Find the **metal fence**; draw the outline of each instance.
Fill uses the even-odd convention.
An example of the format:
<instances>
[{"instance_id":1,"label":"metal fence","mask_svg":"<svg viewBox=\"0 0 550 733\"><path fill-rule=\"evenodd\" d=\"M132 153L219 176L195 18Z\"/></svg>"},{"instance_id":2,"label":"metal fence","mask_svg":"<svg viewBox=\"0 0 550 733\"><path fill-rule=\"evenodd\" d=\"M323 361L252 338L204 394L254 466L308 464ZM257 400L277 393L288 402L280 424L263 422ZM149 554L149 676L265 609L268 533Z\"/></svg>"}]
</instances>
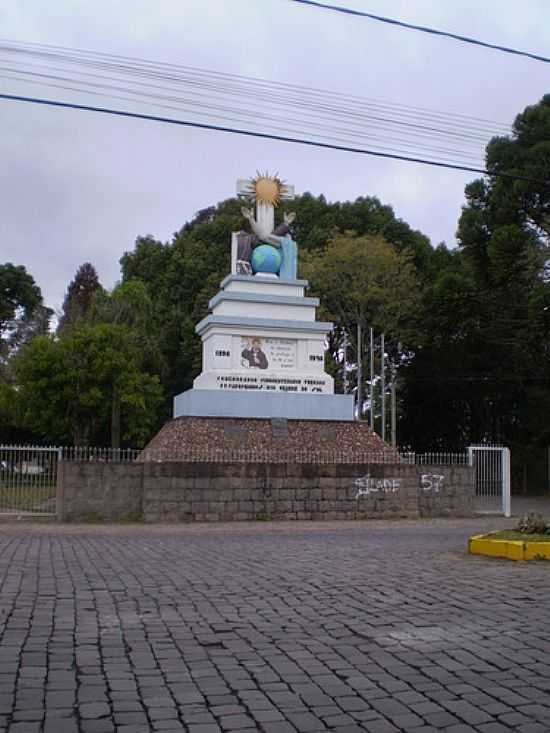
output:
<instances>
[{"instance_id":1,"label":"metal fence","mask_svg":"<svg viewBox=\"0 0 550 733\"><path fill-rule=\"evenodd\" d=\"M405 452L400 454L401 462L417 465L470 465L470 458L468 452L429 452L425 453Z\"/></svg>"},{"instance_id":2,"label":"metal fence","mask_svg":"<svg viewBox=\"0 0 550 733\"><path fill-rule=\"evenodd\" d=\"M511 517L511 488L510 465L510 449L504 446L480 444L469 446L466 452L444 453L402 453L401 457L403 461L419 465L473 465L475 472L475 510L480 513L501 513L507 517Z\"/></svg>"},{"instance_id":3,"label":"metal fence","mask_svg":"<svg viewBox=\"0 0 550 733\"><path fill-rule=\"evenodd\" d=\"M475 468L476 496L476 508L478 512L495 513L501 513L507 517L511 516L511 492L510 449L502 446L474 445L468 448L469 461Z\"/></svg>"},{"instance_id":4,"label":"metal fence","mask_svg":"<svg viewBox=\"0 0 550 733\"><path fill-rule=\"evenodd\" d=\"M53 514L56 510L57 466L60 456L60 448L54 447L8 446L0 445L0 514Z\"/></svg>"},{"instance_id":5,"label":"metal fence","mask_svg":"<svg viewBox=\"0 0 550 733\"><path fill-rule=\"evenodd\" d=\"M74 446L72 447L62 447L58 448L60 457L63 461L74 462L78 462L82 461L89 462L120 462L125 463L132 462L138 459L142 453L140 450L127 448L121 449L98 447L82 446Z\"/></svg>"},{"instance_id":6,"label":"metal fence","mask_svg":"<svg viewBox=\"0 0 550 733\"><path fill-rule=\"evenodd\" d=\"M0 445L0 514L54 514L56 509L57 470L59 461L76 462L108 462L127 463L137 461L205 463L268 463L291 464L396 464L444 466L461 465L473 465L475 469L476 495L476 510L483 512L498 512L510 517L510 450L501 446L474 445L464 452L399 453L390 449L380 451L338 450L324 449L313 451L307 448L291 450L274 446L267 448L181 448L145 450L90 447L24 446Z\"/></svg>"}]
</instances>

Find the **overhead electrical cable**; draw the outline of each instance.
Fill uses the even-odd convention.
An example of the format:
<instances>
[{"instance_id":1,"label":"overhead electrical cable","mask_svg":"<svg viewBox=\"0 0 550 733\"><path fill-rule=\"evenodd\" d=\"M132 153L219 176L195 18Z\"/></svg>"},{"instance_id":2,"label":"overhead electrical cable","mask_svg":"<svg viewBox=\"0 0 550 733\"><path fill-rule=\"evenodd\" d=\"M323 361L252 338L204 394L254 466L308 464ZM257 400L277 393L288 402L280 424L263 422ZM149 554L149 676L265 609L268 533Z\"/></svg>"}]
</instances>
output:
<instances>
[{"instance_id":1,"label":"overhead electrical cable","mask_svg":"<svg viewBox=\"0 0 550 733\"><path fill-rule=\"evenodd\" d=\"M275 125L270 117L262 126L262 129L269 129L281 132L302 135L315 134L317 139L338 143L342 145L356 145L363 139L379 151L396 152L414 156L430 153L435 160L441 159L450 162L463 163L465 158L469 158L474 163L478 160L477 156L464 154L464 152L430 146L428 151L424 148L419 148L409 141L405 141L372 135L365 135L354 133L352 138L348 135L350 131L332 127L318 128L301 128L289 127L287 119L280 120L287 125ZM238 117L209 112L207 117L236 124L251 123L250 119L242 119ZM149 103L156 107L181 112L190 112L180 106L155 103ZM107 95L97 92L88 92L120 101L135 101L130 98L119 95ZM60 88L75 90L75 88L62 85L50 85ZM329 134L333 132L338 135Z\"/></svg>"},{"instance_id":2,"label":"overhead electrical cable","mask_svg":"<svg viewBox=\"0 0 550 733\"><path fill-rule=\"evenodd\" d=\"M109 54L33 44L0 41L0 51L23 54L46 60L53 59L69 64L88 65L113 71L119 71L139 77L146 75L192 84L206 86L215 91L211 84L220 84L227 90L229 84L231 90L245 89L255 94L260 90L283 93L294 92L294 99L303 99L305 95L324 100L331 98L347 104L368 104L370 109L384 109L400 115L444 118L455 127L476 125L479 131L485 134L509 133L510 127L489 120L455 113L450 114L418 107L387 102L346 94L297 85L284 84L263 79L212 71L162 62L153 62L133 57L125 57Z\"/></svg>"},{"instance_id":3,"label":"overhead electrical cable","mask_svg":"<svg viewBox=\"0 0 550 733\"><path fill-rule=\"evenodd\" d=\"M7 82L30 84L63 90L78 98L65 101L84 104L90 96L105 100L104 108L113 100L122 101L134 112L146 105L147 111L166 110L176 111L190 121L230 125L252 131L267 131L354 147L360 147L482 169L484 149L489 137L510 134L510 128L484 119L409 106L330 91L160 62L155 62L109 54L33 44L0 41L0 78ZM18 89L5 89L17 96Z\"/></svg>"},{"instance_id":4,"label":"overhead electrical cable","mask_svg":"<svg viewBox=\"0 0 550 733\"><path fill-rule=\"evenodd\" d=\"M416 107L324 90L185 66L97 52L0 40L0 80L14 84L30 84L41 89L33 96L43 98L43 88L62 89L73 97L65 102L85 105L90 96L105 103L96 105L106 109L114 100L124 103L125 111L161 116L164 110L176 112L187 121L242 129L322 142L450 164L482 170L485 145L490 137L510 134L510 128L489 120ZM30 96L8 88L6 92L15 96Z\"/></svg>"},{"instance_id":5,"label":"overhead electrical cable","mask_svg":"<svg viewBox=\"0 0 550 733\"><path fill-rule=\"evenodd\" d=\"M280 125L274 123L274 118L270 117L263 120L262 129L269 129L306 136L313 135L321 139L335 141L346 144L356 145L363 141L381 150L407 153L411 155L420 155L428 153L436 159L444 159L454 162L462 163L466 159L475 162L479 161L479 156L431 144L428 149L409 140L377 135L372 133L366 135L354 130L339 128L332 125L321 127L314 126L305 120L300 128L290 126L292 122L299 123L299 121L280 118ZM226 114L218 114L209 110L207 117L240 124L245 123L252 124L264 116L256 112L253 120L237 113L232 115ZM188 113L197 111L179 106L149 102L147 100L143 103L157 107ZM118 95L93 92L88 93L125 101L135 101L131 98ZM53 84L52 86L76 91L74 87ZM332 134L326 133L337 133L338 137Z\"/></svg>"},{"instance_id":6,"label":"overhead electrical cable","mask_svg":"<svg viewBox=\"0 0 550 733\"><path fill-rule=\"evenodd\" d=\"M98 107L48 99L0 93L0 98L5 100L43 105L131 118L214 131L272 140L366 155L395 160L411 162L437 167L477 173L484 175L528 182L545 187L550 186L550 182L514 174L502 172L490 172L485 169L481 168L427 160L422 158L382 152L361 148L357 148L311 140L297 138L236 128L146 114L102 107Z\"/></svg>"},{"instance_id":7,"label":"overhead electrical cable","mask_svg":"<svg viewBox=\"0 0 550 733\"><path fill-rule=\"evenodd\" d=\"M429 27L410 23L391 18L370 13L347 7L322 3L315 0L292 0L290 1L321 9L362 17L403 28L422 32L437 36L450 38L465 43L502 52L527 58L545 63L550 63L550 57L546 57L538 54L484 41L446 31L443 31Z\"/></svg>"},{"instance_id":8,"label":"overhead electrical cable","mask_svg":"<svg viewBox=\"0 0 550 733\"><path fill-rule=\"evenodd\" d=\"M306 108L327 115L338 114L349 117L360 117L362 121L366 120L383 124L385 129L388 124L394 124L405 128L409 127L418 130L427 130L431 133L463 138L465 140L485 141L488 134L496 134L495 128L491 131L476 131L467 127L463 129L455 124L453 129L451 121L439 122L433 122L429 124L421 124L417 121L410 122L405 119L398 119L380 115L366 114L362 109L368 110L369 106L357 107L348 105L344 108L333 104L319 103L315 100L311 101L306 97L283 97L261 92L239 89L228 89L227 84L217 88L213 87L206 91L200 90L196 93L200 96L207 96L210 100L213 93L225 96L234 91L235 95L257 102L260 100L271 106L296 108L302 110ZM72 77L52 75L59 80L70 81L78 81L84 84L92 84L86 77L110 81L122 81L118 76L85 72L84 77ZM43 76L47 76L30 68L0 65L0 69L20 74ZM138 89L149 88L157 90L178 91L178 87L155 84L140 81ZM60 70L59 66L44 68L56 71ZM128 79L123 78L124 83L131 83Z\"/></svg>"},{"instance_id":9,"label":"overhead electrical cable","mask_svg":"<svg viewBox=\"0 0 550 733\"><path fill-rule=\"evenodd\" d=\"M143 93L142 88L136 89L78 79L81 85L106 90L105 95L113 98L112 91L128 93L146 99L150 98L159 100L192 104L204 109L226 110L241 115L245 114L241 108L214 104L210 102L200 102L171 95L152 94L151 92ZM254 113L255 118L264 120L277 119L282 122L289 121L296 121L309 126L322 122L326 127L328 123L338 122L337 110L332 111L318 110L316 119L309 116L305 117L274 117L258 111ZM54 84L50 80L69 82L74 81L70 77L23 71L10 67L0 65L0 71L7 71L16 74L29 75L29 79L23 79L32 83L35 77L39 79L49 86L65 88L74 91L82 91L82 88ZM432 141L438 142L440 132L444 135L444 141L448 144L456 144L457 140L452 136L447 140L448 135L440 129L421 125L415 125L415 135L422 137L427 137ZM364 137L364 119L349 119L350 114L345 112L340 123L348 125L346 132ZM369 126L384 130L388 130L387 120L382 119L380 125L380 120L369 121ZM403 136L403 129L398 128L393 135L397 135L401 142L408 142L407 138ZM431 148L436 149L439 147L431 142ZM334 129L333 124L329 124L327 129ZM93 75L97 77L111 79L100 75ZM374 133L369 133L373 138L378 136ZM4 74L4 78L14 78L8 75ZM461 141L470 145L470 140ZM464 155L472 155L465 151ZM444 152L444 148L439 149Z\"/></svg>"},{"instance_id":10,"label":"overhead electrical cable","mask_svg":"<svg viewBox=\"0 0 550 733\"><path fill-rule=\"evenodd\" d=\"M267 110L260 112L258 108L258 100L262 100L265 106L284 111L285 119L280 121L283 125L287 120L293 124L305 124L308 128L297 131L294 126L285 131L301 134L313 134L324 139L336 140L333 134L327 135L325 131L337 132L340 136L339 141L353 145L366 138L369 145L386 150L391 143L396 151L432 156L440 159L446 157L454 162L480 162L481 156L480 142L486 140L485 136L473 136L470 129L461 134L442 126L437 127L413 124L409 128L402 120L365 114L361 109L318 103L286 96L274 98L273 94L266 93L262 94L255 90L251 94L249 88L236 88L234 97L240 97L244 103L243 109L248 109L250 104L254 104L253 118L264 121L263 127L284 131L279 124L272 124L278 118ZM143 87L163 90L185 88L186 98L182 101L187 105L196 104L195 112L202 108L204 118L213 109L223 111L224 115L214 114L216 118L242 123L242 109L237 112L226 103L212 105L212 99L219 101L225 93L227 97L227 84L224 79L222 86L210 85L210 94L199 83L198 96L207 96L209 103L198 103L189 97L189 76L182 82L181 77L167 75L177 87L142 82L134 84L123 76L123 72L128 70L127 64L117 76L84 72L84 76L99 79L118 80L121 75L123 84L133 84L134 88L116 86L118 90L136 97L137 103L152 106L151 99L175 101L181 108L182 98L171 95L142 94ZM73 84L87 85L86 93L90 94L90 80L81 76L41 75L42 79L55 77L69 83L55 86L50 80L47 85L61 87L79 93L85 91L68 85ZM28 74L30 80L32 76L31 70L3 66L4 69L16 74ZM288 108L308 113L308 120L287 114ZM131 101L109 88L103 96ZM174 109L173 105L156 103L157 107ZM107 85L94 83L94 89L107 89ZM409 146L407 150L395 147L396 142ZM385 139L386 145L380 145L378 141ZM190 114L189 105L183 112ZM422 138L428 139L429 143L423 142ZM457 151L457 142L462 149ZM228 112L232 114L232 118L228 118ZM470 146L473 152L467 151Z\"/></svg>"}]
</instances>

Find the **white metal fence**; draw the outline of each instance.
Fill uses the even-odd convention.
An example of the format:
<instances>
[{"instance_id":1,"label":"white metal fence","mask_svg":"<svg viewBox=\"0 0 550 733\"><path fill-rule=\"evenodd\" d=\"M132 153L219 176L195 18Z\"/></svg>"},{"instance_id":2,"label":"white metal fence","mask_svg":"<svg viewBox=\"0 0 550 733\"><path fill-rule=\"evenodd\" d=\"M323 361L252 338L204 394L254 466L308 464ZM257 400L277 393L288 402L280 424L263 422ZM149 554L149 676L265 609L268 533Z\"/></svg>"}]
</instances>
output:
<instances>
[{"instance_id":1,"label":"white metal fence","mask_svg":"<svg viewBox=\"0 0 550 733\"><path fill-rule=\"evenodd\" d=\"M60 456L60 448L53 447L6 446L0 444L0 514L14 514L18 515L31 514L46 515L55 513L56 509L57 466Z\"/></svg>"},{"instance_id":2,"label":"white metal fence","mask_svg":"<svg viewBox=\"0 0 550 733\"><path fill-rule=\"evenodd\" d=\"M475 507L477 512L484 513L501 513L508 518L511 514L510 449L502 446L486 445L471 445L465 452L441 453L401 453L401 460L412 464L427 465L473 465L475 470Z\"/></svg>"},{"instance_id":3,"label":"white metal fence","mask_svg":"<svg viewBox=\"0 0 550 733\"><path fill-rule=\"evenodd\" d=\"M475 467L476 493L476 508L478 512L501 513L507 517L511 517L511 490L510 467L510 449L502 446L472 445L468 448L469 462Z\"/></svg>"},{"instance_id":4,"label":"white metal fence","mask_svg":"<svg viewBox=\"0 0 550 733\"><path fill-rule=\"evenodd\" d=\"M391 450L376 452L323 450L313 453L307 450L282 450L275 453L270 450L231 449L223 448L150 451L89 447L48 447L0 445L0 514L37 515L56 514L57 461L128 462L139 460L159 461L216 462L352 463L400 463L436 466L473 465L475 469L476 497L476 511L502 513L509 518L511 511L510 484L510 451L506 447L481 445L470 446L466 452L424 453L398 453Z\"/></svg>"},{"instance_id":5,"label":"white metal fence","mask_svg":"<svg viewBox=\"0 0 550 733\"><path fill-rule=\"evenodd\" d=\"M408 463L414 465L470 465L470 460L468 452L429 452L423 453L408 452L399 454L401 462Z\"/></svg>"}]
</instances>

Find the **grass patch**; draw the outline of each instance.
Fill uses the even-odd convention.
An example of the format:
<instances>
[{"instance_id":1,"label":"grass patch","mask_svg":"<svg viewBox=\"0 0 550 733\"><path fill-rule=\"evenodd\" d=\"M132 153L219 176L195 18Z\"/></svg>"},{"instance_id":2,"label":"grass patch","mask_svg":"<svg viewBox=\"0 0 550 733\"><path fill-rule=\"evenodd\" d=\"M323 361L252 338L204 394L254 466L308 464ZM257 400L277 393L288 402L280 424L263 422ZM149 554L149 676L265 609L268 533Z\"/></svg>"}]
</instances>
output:
<instances>
[{"instance_id":1,"label":"grass patch","mask_svg":"<svg viewBox=\"0 0 550 733\"><path fill-rule=\"evenodd\" d=\"M513 541L534 542L550 542L550 533L523 533L516 530L504 530L498 532L492 533L484 536L484 539L507 540Z\"/></svg>"},{"instance_id":2,"label":"grass patch","mask_svg":"<svg viewBox=\"0 0 550 733\"><path fill-rule=\"evenodd\" d=\"M56 497L56 486L54 485L37 487L28 485L8 486L0 484L0 511L51 511L47 508L43 507Z\"/></svg>"},{"instance_id":3,"label":"grass patch","mask_svg":"<svg viewBox=\"0 0 550 733\"><path fill-rule=\"evenodd\" d=\"M124 524L144 523L145 521L143 514L140 512L131 512L126 514L119 517L118 519L113 521Z\"/></svg>"}]
</instances>

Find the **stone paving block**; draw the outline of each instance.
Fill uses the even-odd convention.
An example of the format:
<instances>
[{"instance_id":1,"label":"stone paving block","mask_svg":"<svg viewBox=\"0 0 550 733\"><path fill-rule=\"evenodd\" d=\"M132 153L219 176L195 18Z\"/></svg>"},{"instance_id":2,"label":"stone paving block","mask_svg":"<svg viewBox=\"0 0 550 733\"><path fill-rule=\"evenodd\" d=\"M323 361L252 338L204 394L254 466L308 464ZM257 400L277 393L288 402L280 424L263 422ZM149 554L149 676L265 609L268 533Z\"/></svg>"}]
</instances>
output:
<instances>
[{"instance_id":1,"label":"stone paving block","mask_svg":"<svg viewBox=\"0 0 550 733\"><path fill-rule=\"evenodd\" d=\"M301 733L314 733L318 731L327 729L322 721L310 712L287 712L286 717L291 724Z\"/></svg>"},{"instance_id":2,"label":"stone paving block","mask_svg":"<svg viewBox=\"0 0 550 733\"><path fill-rule=\"evenodd\" d=\"M79 727L77 721L73 719L62 718L56 719L51 719L51 718L45 721L43 729L43 733L79 733ZM115 730L111 725L111 728L106 730L105 733ZM92 733L91 731L85 731L85 733ZM94 733L101 733L98 731L94 731Z\"/></svg>"},{"instance_id":3,"label":"stone paving block","mask_svg":"<svg viewBox=\"0 0 550 733\"><path fill-rule=\"evenodd\" d=\"M296 733L296 728L288 722L280 722L278 721L273 723L267 722L262 724L263 733Z\"/></svg>"},{"instance_id":4,"label":"stone paving block","mask_svg":"<svg viewBox=\"0 0 550 733\"><path fill-rule=\"evenodd\" d=\"M487 723L476 726L478 731L481 733L508 733L510 729L507 727L497 722L490 722L492 723Z\"/></svg>"},{"instance_id":5,"label":"stone paving block","mask_svg":"<svg viewBox=\"0 0 550 733\"><path fill-rule=\"evenodd\" d=\"M37 710L29 709L16 709L13 714L12 719L15 721L41 721L44 717L45 711L42 709Z\"/></svg>"},{"instance_id":6,"label":"stone paving block","mask_svg":"<svg viewBox=\"0 0 550 733\"><path fill-rule=\"evenodd\" d=\"M463 538L478 531L482 520L448 521L419 526L412 523L292 525L185 527L50 526L38 529L40 540L23 525L4 525L0 540L0 574L4 615L0 617L0 730L33 733L44 717L46 731L93 733L188 730L194 733L259 730L269 733L372 730L379 733L451 731L546 733L550 730L550 665L546 660L550 636L546 629L548 598L542 594L531 596L524 609L509 589L544 585L546 569L537 564L522 567L466 557ZM306 512L307 491L323 491L300 484L286 501Z\"/></svg>"},{"instance_id":7,"label":"stone paving block","mask_svg":"<svg viewBox=\"0 0 550 733\"><path fill-rule=\"evenodd\" d=\"M84 733L114 733L116 729L115 725L113 721L109 719L100 719L96 720L87 720L81 721L81 728Z\"/></svg>"},{"instance_id":8,"label":"stone paving block","mask_svg":"<svg viewBox=\"0 0 550 733\"><path fill-rule=\"evenodd\" d=\"M400 730L389 721L381 718L366 722L362 726L370 733L396 733Z\"/></svg>"}]
</instances>

